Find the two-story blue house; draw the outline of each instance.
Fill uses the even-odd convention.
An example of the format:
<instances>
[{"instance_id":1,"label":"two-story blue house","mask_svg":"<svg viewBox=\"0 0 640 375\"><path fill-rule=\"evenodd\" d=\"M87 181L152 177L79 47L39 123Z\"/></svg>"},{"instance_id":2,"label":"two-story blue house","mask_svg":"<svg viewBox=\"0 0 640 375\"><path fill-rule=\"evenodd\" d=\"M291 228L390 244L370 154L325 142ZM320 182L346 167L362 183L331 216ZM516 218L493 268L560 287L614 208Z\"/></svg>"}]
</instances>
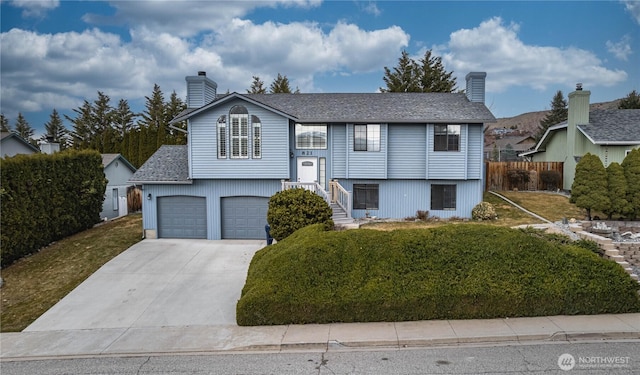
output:
<instances>
[{"instance_id":1,"label":"two-story blue house","mask_svg":"<svg viewBox=\"0 0 640 375\"><path fill-rule=\"evenodd\" d=\"M417 210L428 210L431 216L443 217L470 217L472 208L483 199L483 124L496 120L484 103L486 73L468 73L466 93L436 93L238 94L216 95L217 84L201 72L196 76L187 77L187 109L171 122L188 121L188 146L162 146L129 180L143 186L143 225L146 238L196 238L219 239L263 238L269 197L284 188L297 185L314 190L352 217L404 218L415 215Z\"/></svg>"}]
</instances>

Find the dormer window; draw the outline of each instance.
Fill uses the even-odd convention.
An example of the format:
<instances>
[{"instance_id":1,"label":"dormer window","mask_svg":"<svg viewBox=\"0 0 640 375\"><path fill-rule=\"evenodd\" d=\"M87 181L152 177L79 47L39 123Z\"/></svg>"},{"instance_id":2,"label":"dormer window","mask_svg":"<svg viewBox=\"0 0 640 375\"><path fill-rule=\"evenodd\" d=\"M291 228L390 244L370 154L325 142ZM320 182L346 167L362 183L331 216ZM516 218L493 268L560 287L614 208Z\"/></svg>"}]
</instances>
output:
<instances>
[{"instance_id":1,"label":"dormer window","mask_svg":"<svg viewBox=\"0 0 640 375\"><path fill-rule=\"evenodd\" d=\"M231 108L229 116L230 118L230 143L231 149L230 158L235 159L233 158L239 159L248 158L249 154L248 150L249 146L249 115L247 109L243 106L238 105Z\"/></svg>"}]
</instances>

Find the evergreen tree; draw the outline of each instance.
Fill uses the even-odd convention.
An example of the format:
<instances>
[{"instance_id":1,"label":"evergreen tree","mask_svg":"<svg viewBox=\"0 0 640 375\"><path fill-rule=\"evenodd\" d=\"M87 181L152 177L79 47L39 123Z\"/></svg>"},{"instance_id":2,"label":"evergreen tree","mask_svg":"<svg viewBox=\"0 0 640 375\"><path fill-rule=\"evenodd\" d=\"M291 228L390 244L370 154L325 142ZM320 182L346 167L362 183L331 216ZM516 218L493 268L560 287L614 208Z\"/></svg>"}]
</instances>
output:
<instances>
[{"instance_id":1,"label":"evergreen tree","mask_svg":"<svg viewBox=\"0 0 640 375\"><path fill-rule=\"evenodd\" d=\"M546 131L549 127L560 123L567 120L568 116L568 110L567 106L568 104L563 95L562 91L558 90L554 96L551 102L551 110L540 123L539 131L536 136L536 141L540 140Z\"/></svg>"},{"instance_id":2,"label":"evergreen tree","mask_svg":"<svg viewBox=\"0 0 640 375\"><path fill-rule=\"evenodd\" d=\"M452 76L454 72L446 72L442 63L441 57L432 56L432 51L428 50L420 61L420 64L418 72L421 92L439 92L450 93L456 90L456 78Z\"/></svg>"},{"instance_id":3,"label":"evergreen tree","mask_svg":"<svg viewBox=\"0 0 640 375\"><path fill-rule=\"evenodd\" d=\"M11 128L7 119L4 114L0 114L0 123L1 131L4 132L10 132L11 130Z\"/></svg>"},{"instance_id":4,"label":"evergreen tree","mask_svg":"<svg viewBox=\"0 0 640 375\"><path fill-rule=\"evenodd\" d=\"M384 68L385 74L383 79L387 87L386 88L380 88L380 92L421 92L420 88L419 67L415 61L410 58L407 51L403 49L401 56L398 60L398 65L392 70L385 66Z\"/></svg>"},{"instance_id":5,"label":"evergreen tree","mask_svg":"<svg viewBox=\"0 0 640 375\"><path fill-rule=\"evenodd\" d=\"M60 143L60 149L63 150L68 147L68 131L64 125L62 120L55 107L51 113L49 121L45 125L46 134L42 136L43 141L50 138L55 142Z\"/></svg>"},{"instance_id":6,"label":"evergreen tree","mask_svg":"<svg viewBox=\"0 0 640 375\"><path fill-rule=\"evenodd\" d=\"M15 127L14 125L15 132L19 134L23 139L27 140L30 144L36 145L36 141L32 138L35 132L34 130L27 121L22 114L23 113L18 113L18 118L17 116Z\"/></svg>"},{"instance_id":7,"label":"evergreen tree","mask_svg":"<svg viewBox=\"0 0 640 375\"><path fill-rule=\"evenodd\" d=\"M179 97L175 91L173 91L170 97L169 101L166 105L166 123L168 124L176 117L182 112L186 109L186 103ZM169 128L168 144L177 144L182 145L186 144L186 133L175 129ZM183 129L185 132L187 128L186 121L182 121L182 122L171 125L175 128Z\"/></svg>"},{"instance_id":8,"label":"evergreen tree","mask_svg":"<svg viewBox=\"0 0 640 375\"><path fill-rule=\"evenodd\" d=\"M92 115L93 109L92 105L89 101L85 100L82 106L72 110L77 114L75 118L72 118L65 114L65 118L72 123L73 130L70 132L71 140L71 146L75 149L88 149L92 141L93 135L91 123L92 123Z\"/></svg>"},{"instance_id":9,"label":"evergreen tree","mask_svg":"<svg viewBox=\"0 0 640 375\"><path fill-rule=\"evenodd\" d=\"M624 170L627 187L627 200L629 204L629 209L628 211L631 215L631 219L636 219L640 214L640 149L637 148L630 151L621 164Z\"/></svg>"},{"instance_id":10,"label":"evergreen tree","mask_svg":"<svg viewBox=\"0 0 640 375\"><path fill-rule=\"evenodd\" d=\"M383 79L387 87L385 88L380 88L381 92L442 92L449 93L456 90L456 79L453 75L453 72L447 72L442 63L441 57L433 56L432 50L426 51L423 57L417 61L411 59L407 51L403 50L401 56L398 60L398 65L391 70L387 67L383 67L385 72Z\"/></svg>"},{"instance_id":11,"label":"evergreen tree","mask_svg":"<svg viewBox=\"0 0 640 375\"><path fill-rule=\"evenodd\" d=\"M247 90L247 93L252 94L266 94L266 89L264 86L264 82L258 77L260 76L253 76L253 80L250 89Z\"/></svg>"},{"instance_id":12,"label":"evergreen tree","mask_svg":"<svg viewBox=\"0 0 640 375\"><path fill-rule=\"evenodd\" d=\"M145 160L163 144L166 137L167 129L167 123L164 96L159 85L155 83L151 97L145 96L146 101L145 110L141 115L142 119L139 123L140 127L147 129L141 135L140 140L146 143L140 146L145 150L141 155L146 155Z\"/></svg>"},{"instance_id":13,"label":"evergreen tree","mask_svg":"<svg viewBox=\"0 0 640 375\"><path fill-rule=\"evenodd\" d=\"M92 137L90 144L92 148L97 150L102 153L112 152L113 144L113 118L114 110L110 103L110 97L102 92L98 91L98 98L94 101L92 109L90 126Z\"/></svg>"},{"instance_id":14,"label":"evergreen tree","mask_svg":"<svg viewBox=\"0 0 640 375\"><path fill-rule=\"evenodd\" d=\"M606 168L608 180L608 194L610 201L610 207L603 211L608 215L608 219L611 220L614 214L623 214L629 211L629 204L627 200L627 185L623 168L618 162L613 162Z\"/></svg>"},{"instance_id":15,"label":"evergreen tree","mask_svg":"<svg viewBox=\"0 0 640 375\"><path fill-rule=\"evenodd\" d=\"M270 93L274 94L279 93L292 93L289 81L286 75L282 76L279 72L276 79L274 79L274 80L270 86Z\"/></svg>"},{"instance_id":16,"label":"evergreen tree","mask_svg":"<svg viewBox=\"0 0 640 375\"><path fill-rule=\"evenodd\" d=\"M116 131L119 137L123 138L126 133L134 126L134 120L138 115L132 112L128 103L127 99L120 99L118 106L114 109L112 117L112 121L113 127Z\"/></svg>"},{"instance_id":17,"label":"evergreen tree","mask_svg":"<svg viewBox=\"0 0 640 375\"><path fill-rule=\"evenodd\" d=\"M636 90L631 91L626 97L621 100L618 106L618 109L640 109L640 94L638 94Z\"/></svg>"},{"instance_id":18,"label":"evergreen tree","mask_svg":"<svg viewBox=\"0 0 640 375\"><path fill-rule=\"evenodd\" d=\"M492 161L496 161L496 162L500 161L500 156L499 151L496 144L494 144L492 152Z\"/></svg>"},{"instance_id":19,"label":"evergreen tree","mask_svg":"<svg viewBox=\"0 0 640 375\"><path fill-rule=\"evenodd\" d=\"M604 211L609 209L610 205L610 201L607 189L607 172L598 156L586 153L576 165L575 175L571 190L570 202L581 208L585 209L587 214L588 220L591 220L591 214L592 210Z\"/></svg>"}]
</instances>

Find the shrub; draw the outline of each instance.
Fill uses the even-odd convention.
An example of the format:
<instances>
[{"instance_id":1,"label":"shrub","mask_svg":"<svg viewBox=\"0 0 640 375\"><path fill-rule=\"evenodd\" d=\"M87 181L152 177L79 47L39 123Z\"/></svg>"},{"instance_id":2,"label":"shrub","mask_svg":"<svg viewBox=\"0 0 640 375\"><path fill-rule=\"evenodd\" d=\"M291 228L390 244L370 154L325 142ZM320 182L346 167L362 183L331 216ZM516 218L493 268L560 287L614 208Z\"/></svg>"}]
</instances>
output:
<instances>
[{"instance_id":1,"label":"shrub","mask_svg":"<svg viewBox=\"0 0 640 375\"><path fill-rule=\"evenodd\" d=\"M16 156L0 160L1 184L0 196L1 206L1 242L0 263L3 268L18 259L34 252L52 242L91 227L100 220L99 214L102 209L106 184L101 155L96 151L90 150L80 151L69 150L52 155L42 154Z\"/></svg>"},{"instance_id":2,"label":"shrub","mask_svg":"<svg viewBox=\"0 0 640 375\"><path fill-rule=\"evenodd\" d=\"M544 185L545 185L547 190L557 190L560 185L561 179L561 175L559 171L551 170L547 170L540 172L540 178Z\"/></svg>"},{"instance_id":3,"label":"shrub","mask_svg":"<svg viewBox=\"0 0 640 375\"><path fill-rule=\"evenodd\" d=\"M429 211L427 210L417 210L416 213L416 218L421 221L427 221L429 218Z\"/></svg>"},{"instance_id":4,"label":"shrub","mask_svg":"<svg viewBox=\"0 0 640 375\"><path fill-rule=\"evenodd\" d=\"M524 185L528 183L530 179L529 171L517 169L507 170L507 175L511 188L524 188Z\"/></svg>"},{"instance_id":5,"label":"shrub","mask_svg":"<svg viewBox=\"0 0 640 375\"><path fill-rule=\"evenodd\" d=\"M524 231L478 224L459 224L427 229L397 230L388 232L363 229L326 233L321 225L310 226L296 232L284 240L257 252L251 263L236 313L238 325L259 325L440 319L478 319L508 317L639 312L640 308L639 285L619 266L569 242L566 238L549 241L543 235L533 236Z\"/></svg>"},{"instance_id":6,"label":"shrub","mask_svg":"<svg viewBox=\"0 0 640 375\"><path fill-rule=\"evenodd\" d=\"M318 195L308 190L300 188L296 188L279 192L275 194L270 198L267 216L267 220L271 228L270 234L274 238L279 241L287 237L297 230L312 224L322 224L325 230L331 230L334 225L332 218L333 212L329 205Z\"/></svg>"},{"instance_id":7,"label":"shrub","mask_svg":"<svg viewBox=\"0 0 640 375\"><path fill-rule=\"evenodd\" d=\"M607 173L599 157L587 152L576 165L575 176L571 189L571 193L570 202L581 208L585 209L587 214L588 220L591 220L591 210L605 211L609 209L610 205L610 201L607 188Z\"/></svg>"},{"instance_id":8,"label":"shrub","mask_svg":"<svg viewBox=\"0 0 640 375\"><path fill-rule=\"evenodd\" d=\"M476 205L472 210L472 219L477 220L493 220L497 218L497 214L493 205L487 202L483 201Z\"/></svg>"}]
</instances>

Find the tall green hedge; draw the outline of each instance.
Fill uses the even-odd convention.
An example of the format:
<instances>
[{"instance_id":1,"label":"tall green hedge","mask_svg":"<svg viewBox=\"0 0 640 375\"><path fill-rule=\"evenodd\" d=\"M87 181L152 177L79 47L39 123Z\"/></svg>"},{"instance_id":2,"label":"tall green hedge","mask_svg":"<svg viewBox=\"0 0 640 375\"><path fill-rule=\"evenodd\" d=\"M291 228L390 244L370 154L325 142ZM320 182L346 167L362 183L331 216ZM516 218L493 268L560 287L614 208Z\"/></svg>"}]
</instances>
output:
<instances>
[{"instance_id":1,"label":"tall green hedge","mask_svg":"<svg viewBox=\"0 0 640 375\"><path fill-rule=\"evenodd\" d=\"M69 150L51 155L44 154L22 155L0 160L1 181L0 190L1 211L0 254L0 265L4 267L52 242L91 227L99 221L107 182L105 177L100 153L90 150L77 151Z\"/></svg>"}]
</instances>

